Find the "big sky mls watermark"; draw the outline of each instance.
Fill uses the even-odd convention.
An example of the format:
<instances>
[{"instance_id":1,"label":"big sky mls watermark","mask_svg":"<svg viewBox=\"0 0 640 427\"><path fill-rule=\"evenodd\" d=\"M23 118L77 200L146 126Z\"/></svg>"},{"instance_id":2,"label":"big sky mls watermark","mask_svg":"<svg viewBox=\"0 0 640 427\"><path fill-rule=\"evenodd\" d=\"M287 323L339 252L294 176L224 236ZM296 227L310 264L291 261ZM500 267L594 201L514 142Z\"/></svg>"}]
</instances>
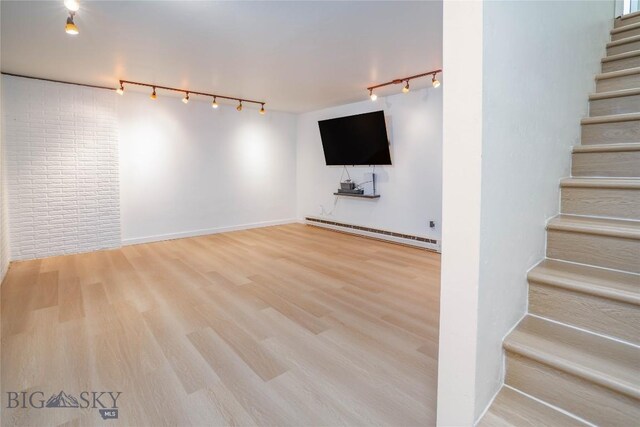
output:
<instances>
[{"instance_id":1,"label":"big sky mls watermark","mask_svg":"<svg viewBox=\"0 0 640 427\"><path fill-rule=\"evenodd\" d=\"M29 408L38 409L50 409L71 408L84 409L88 408L97 409L103 419L118 419L118 400L123 392L103 391L83 391L79 393L78 398L61 390L59 393L52 394L48 399L45 399L45 393L41 391L35 391L7 392L7 409Z\"/></svg>"}]
</instances>

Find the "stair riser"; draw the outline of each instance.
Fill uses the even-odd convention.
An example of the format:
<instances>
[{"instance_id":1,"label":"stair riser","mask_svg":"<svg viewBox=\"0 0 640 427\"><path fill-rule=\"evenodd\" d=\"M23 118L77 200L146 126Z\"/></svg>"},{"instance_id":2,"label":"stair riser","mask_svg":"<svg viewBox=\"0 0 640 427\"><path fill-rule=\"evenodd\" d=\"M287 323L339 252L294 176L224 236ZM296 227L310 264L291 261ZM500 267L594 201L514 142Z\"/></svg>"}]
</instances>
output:
<instances>
[{"instance_id":1,"label":"stair riser","mask_svg":"<svg viewBox=\"0 0 640 427\"><path fill-rule=\"evenodd\" d=\"M555 230L549 230L547 234L547 254L549 258L620 270L628 272L640 273L640 241L632 239Z\"/></svg>"},{"instance_id":2,"label":"stair riser","mask_svg":"<svg viewBox=\"0 0 640 427\"><path fill-rule=\"evenodd\" d=\"M592 100L590 102L589 112L592 117L607 115L634 113L640 112L640 93L639 95L618 97L612 98Z\"/></svg>"},{"instance_id":3,"label":"stair riser","mask_svg":"<svg viewBox=\"0 0 640 427\"><path fill-rule=\"evenodd\" d=\"M622 26L625 26L640 22L640 15L631 18L627 18L623 20L621 19L615 19L614 22L614 28L618 28Z\"/></svg>"},{"instance_id":4,"label":"stair riser","mask_svg":"<svg viewBox=\"0 0 640 427\"><path fill-rule=\"evenodd\" d=\"M608 56L617 54L624 53L640 49L640 39L639 41L635 41L618 45L608 47L606 51Z\"/></svg>"},{"instance_id":5,"label":"stair riser","mask_svg":"<svg viewBox=\"0 0 640 427\"><path fill-rule=\"evenodd\" d=\"M604 79L598 79L596 83L596 92L604 92L627 89L640 88L640 73L636 73L638 74L633 74L622 76Z\"/></svg>"},{"instance_id":6,"label":"stair riser","mask_svg":"<svg viewBox=\"0 0 640 427\"><path fill-rule=\"evenodd\" d=\"M602 144L629 143L640 142L640 121L630 121L606 123L586 124L582 124L582 135L581 140L582 144Z\"/></svg>"},{"instance_id":7,"label":"stair riser","mask_svg":"<svg viewBox=\"0 0 640 427\"><path fill-rule=\"evenodd\" d=\"M572 160L572 175L576 177L640 177L640 151L634 151L632 152L605 152L583 153L573 153Z\"/></svg>"},{"instance_id":8,"label":"stair riser","mask_svg":"<svg viewBox=\"0 0 640 427\"><path fill-rule=\"evenodd\" d=\"M593 216L625 219L640 220L640 190L636 189L587 188L565 187L561 189L561 212L565 214Z\"/></svg>"},{"instance_id":9,"label":"stair riser","mask_svg":"<svg viewBox=\"0 0 640 427\"><path fill-rule=\"evenodd\" d=\"M623 70L627 69L632 68L640 67L640 56L633 56L635 57L626 58L613 61L602 62L602 72L609 72Z\"/></svg>"},{"instance_id":10,"label":"stair riser","mask_svg":"<svg viewBox=\"0 0 640 427\"><path fill-rule=\"evenodd\" d=\"M636 29L631 29L617 33L611 34L611 41L614 41L626 38L635 36L640 35L640 28L634 28Z\"/></svg>"},{"instance_id":11,"label":"stair riser","mask_svg":"<svg viewBox=\"0 0 640 427\"><path fill-rule=\"evenodd\" d=\"M636 425L640 415L640 402L625 395L546 365L513 353L507 352L506 374L505 383L521 391L578 416L594 424L611 426Z\"/></svg>"},{"instance_id":12,"label":"stair riser","mask_svg":"<svg viewBox=\"0 0 640 427\"><path fill-rule=\"evenodd\" d=\"M529 312L536 315L585 329L637 345L640 345L640 337L637 332L637 326L640 322L640 310L638 306L622 302L554 286L550 286L540 283L530 282L529 293Z\"/></svg>"}]
</instances>

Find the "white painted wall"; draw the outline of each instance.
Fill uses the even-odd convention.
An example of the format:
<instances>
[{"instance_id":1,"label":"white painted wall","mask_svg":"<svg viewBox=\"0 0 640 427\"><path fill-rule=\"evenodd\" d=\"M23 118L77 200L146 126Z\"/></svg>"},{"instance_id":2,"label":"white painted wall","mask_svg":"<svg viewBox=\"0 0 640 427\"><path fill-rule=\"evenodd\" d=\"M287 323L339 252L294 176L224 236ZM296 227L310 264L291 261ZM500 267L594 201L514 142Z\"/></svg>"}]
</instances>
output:
<instances>
[{"instance_id":1,"label":"white painted wall","mask_svg":"<svg viewBox=\"0 0 640 427\"><path fill-rule=\"evenodd\" d=\"M120 212L119 207L116 105L113 92L7 76L3 76L2 105L5 135L11 254L12 260L38 258L62 254L84 252L120 246Z\"/></svg>"},{"instance_id":2,"label":"white painted wall","mask_svg":"<svg viewBox=\"0 0 640 427\"><path fill-rule=\"evenodd\" d=\"M295 115L269 111L263 116L248 106L241 112L235 111L235 106L221 105L219 109L213 111L208 100L200 100L195 97L185 106L179 98L160 95L154 103L147 94L128 92L118 99L119 107L121 196L123 244L212 233L234 229L281 223L295 220L296 168Z\"/></svg>"},{"instance_id":3,"label":"white painted wall","mask_svg":"<svg viewBox=\"0 0 640 427\"><path fill-rule=\"evenodd\" d=\"M444 2L443 17L444 26L443 39L443 68L447 74L447 83L443 92L443 239L442 243L438 382L437 425L442 426L469 426L473 424L476 399L477 343L480 246L480 211L481 189L482 133L483 57L482 52L483 2L453 2Z\"/></svg>"},{"instance_id":4,"label":"white painted wall","mask_svg":"<svg viewBox=\"0 0 640 427\"><path fill-rule=\"evenodd\" d=\"M484 7L484 63L483 116L481 246L480 287L478 335L478 364L476 417L480 414L502 382L501 340L526 311L527 287L525 272L544 258L546 237L545 222L559 212L559 179L570 175L571 147L580 141L580 118L588 116L588 94L595 90L594 75L598 73L611 26L612 1L518 2L487 2Z\"/></svg>"},{"instance_id":5,"label":"white painted wall","mask_svg":"<svg viewBox=\"0 0 640 427\"><path fill-rule=\"evenodd\" d=\"M321 217L335 221L433 238L440 240L441 209L442 105L442 91L443 85L437 89L430 88L378 98L377 102L365 101L302 114L298 119L297 140L298 144L297 153L298 218L309 216ZM376 166L377 182L377 192L382 196L375 200L365 200L342 197L337 198L332 194L337 190L343 171L342 166L326 166L318 125L319 120L370 112L384 109L393 166ZM351 177L357 182L364 182L363 174L372 171L371 166L348 167ZM436 221L436 228L429 229L429 220Z\"/></svg>"},{"instance_id":6,"label":"white painted wall","mask_svg":"<svg viewBox=\"0 0 640 427\"><path fill-rule=\"evenodd\" d=\"M444 23L444 67L448 72L449 85L445 90L444 147L461 146L459 125L465 122L472 147L444 154L444 198L443 269L442 273L439 384L449 385L438 390L438 424L443 425L469 425L481 415L501 385L503 377L502 339L525 313L527 301L526 272L544 257L546 220L558 213L559 179L569 175L571 146L579 142L579 119L587 114L587 96L594 88L594 75L598 72L611 24L612 1L567 2L506 1L502 2L445 2ZM453 69L465 69L471 80L482 74L482 90L456 91L446 89L464 84L462 75L452 84ZM456 174L455 170L468 170L475 174L467 182L473 186L480 182L480 218L476 207L478 189L461 194L463 177ZM470 108L482 117L481 126L468 127L464 119ZM466 223L471 241L464 242L455 227ZM455 196L469 198L466 211ZM454 387L466 393L462 405ZM463 304L454 304L455 298L462 298ZM481 158L476 146L481 143ZM482 73L477 69L481 59ZM455 106L464 108L456 113ZM473 272L462 275L461 270ZM457 364L463 371L453 369ZM480 100L483 108L477 111Z\"/></svg>"}]
</instances>

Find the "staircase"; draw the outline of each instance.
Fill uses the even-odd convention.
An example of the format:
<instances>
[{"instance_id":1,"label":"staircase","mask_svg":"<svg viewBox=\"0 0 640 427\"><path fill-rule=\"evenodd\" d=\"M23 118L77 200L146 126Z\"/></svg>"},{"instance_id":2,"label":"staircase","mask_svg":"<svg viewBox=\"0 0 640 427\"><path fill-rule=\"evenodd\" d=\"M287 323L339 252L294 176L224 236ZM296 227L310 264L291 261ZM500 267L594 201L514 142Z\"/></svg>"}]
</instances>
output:
<instances>
[{"instance_id":1,"label":"staircase","mask_svg":"<svg viewBox=\"0 0 640 427\"><path fill-rule=\"evenodd\" d=\"M590 116L582 120L582 145L574 147L572 158L572 177L561 181L561 214L547 222L547 258L529 272L529 313L505 339L506 365L505 384L479 424L483 426L574 426L579 425L640 426L640 12L616 19L607 48L607 57L602 60L602 73L596 76L596 93L589 96Z\"/></svg>"}]
</instances>

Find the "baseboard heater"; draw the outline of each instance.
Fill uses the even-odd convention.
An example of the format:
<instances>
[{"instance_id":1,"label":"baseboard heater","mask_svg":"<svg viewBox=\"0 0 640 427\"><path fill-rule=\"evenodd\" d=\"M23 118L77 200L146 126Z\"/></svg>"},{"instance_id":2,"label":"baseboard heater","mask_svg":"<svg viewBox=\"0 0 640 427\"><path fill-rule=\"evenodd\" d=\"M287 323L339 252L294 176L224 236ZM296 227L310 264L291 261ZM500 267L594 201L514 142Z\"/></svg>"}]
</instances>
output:
<instances>
[{"instance_id":1,"label":"baseboard heater","mask_svg":"<svg viewBox=\"0 0 640 427\"><path fill-rule=\"evenodd\" d=\"M440 252L440 244L437 240L419 236L405 234L367 227L350 224L327 220L315 217L305 217L305 223L309 225L321 227L343 232L407 245L438 252Z\"/></svg>"}]
</instances>

